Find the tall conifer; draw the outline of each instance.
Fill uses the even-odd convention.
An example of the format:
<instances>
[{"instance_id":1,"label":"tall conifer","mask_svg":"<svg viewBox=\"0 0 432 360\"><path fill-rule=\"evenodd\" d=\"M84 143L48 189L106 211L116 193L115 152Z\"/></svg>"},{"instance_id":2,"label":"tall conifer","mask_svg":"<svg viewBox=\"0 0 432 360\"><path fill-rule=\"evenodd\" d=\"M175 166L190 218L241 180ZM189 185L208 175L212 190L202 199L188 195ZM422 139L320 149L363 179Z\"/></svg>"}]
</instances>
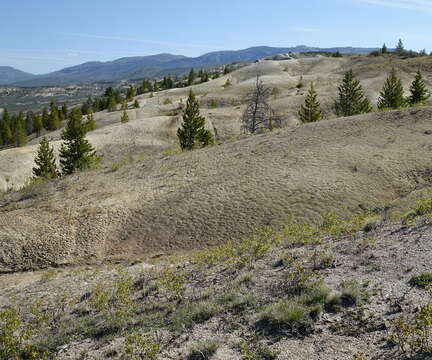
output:
<instances>
[{"instance_id":1,"label":"tall conifer","mask_svg":"<svg viewBox=\"0 0 432 360\"><path fill-rule=\"evenodd\" d=\"M378 107L380 110L385 109L398 109L404 107L405 105L404 91L401 79L397 75L396 70L393 68L390 74L385 83L378 100Z\"/></svg>"},{"instance_id":2,"label":"tall conifer","mask_svg":"<svg viewBox=\"0 0 432 360\"><path fill-rule=\"evenodd\" d=\"M82 120L82 114L79 109L75 108L73 110L65 128L62 133L62 140L64 140L60 150L60 162L63 174L68 175L73 173L78 170L82 170L90 167L93 158L95 154L94 149L85 137L87 130L85 125Z\"/></svg>"},{"instance_id":3,"label":"tall conifer","mask_svg":"<svg viewBox=\"0 0 432 360\"><path fill-rule=\"evenodd\" d=\"M420 71L417 71L415 79L412 84L410 88L410 92L411 94L408 98L408 102L411 106L424 104L429 98L430 96L427 86L424 80Z\"/></svg>"},{"instance_id":4,"label":"tall conifer","mask_svg":"<svg viewBox=\"0 0 432 360\"><path fill-rule=\"evenodd\" d=\"M36 178L51 179L58 177L58 172L55 160L54 152L53 148L49 146L49 140L44 136L41 141L38 150L37 154L34 161L35 161L36 167L33 168L33 173Z\"/></svg>"},{"instance_id":5,"label":"tall conifer","mask_svg":"<svg viewBox=\"0 0 432 360\"><path fill-rule=\"evenodd\" d=\"M349 70L345 75L343 79L342 83L339 87L339 97L335 104L335 108L337 116L351 116L359 114L366 113L372 111L372 107L368 99L365 97L360 81L355 78L352 70Z\"/></svg>"},{"instance_id":6,"label":"tall conifer","mask_svg":"<svg viewBox=\"0 0 432 360\"><path fill-rule=\"evenodd\" d=\"M209 130L205 129L205 118L200 115L199 107L199 103L191 89L183 115L183 122L177 133L180 145L183 150L191 150L197 147L204 147L212 144L214 141L213 135Z\"/></svg>"},{"instance_id":7,"label":"tall conifer","mask_svg":"<svg viewBox=\"0 0 432 360\"><path fill-rule=\"evenodd\" d=\"M300 120L304 123L320 121L324 117L320 105L320 103L317 98L317 93L314 88L313 84L312 82L309 90L305 100L305 104L301 106L299 113Z\"/></svg>"}]
</instances>

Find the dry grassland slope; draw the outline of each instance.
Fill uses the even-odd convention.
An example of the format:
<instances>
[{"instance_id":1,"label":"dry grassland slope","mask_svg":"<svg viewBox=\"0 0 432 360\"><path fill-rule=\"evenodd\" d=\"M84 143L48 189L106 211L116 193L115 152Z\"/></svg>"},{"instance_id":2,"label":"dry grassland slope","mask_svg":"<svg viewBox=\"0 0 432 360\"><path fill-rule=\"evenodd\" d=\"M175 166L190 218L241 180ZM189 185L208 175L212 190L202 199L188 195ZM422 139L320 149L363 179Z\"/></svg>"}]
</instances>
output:
<instances>
[{"instance_id":1,"label":"dry grassland slope","mask_svg":"<svg viewBox=\"0 0 432 360\"><path fill-rule=\"evenodd\" d=\"M334 211L340 213L383 206L431 182L431 163L432 135L427 134L432 128L432 107L364 115L293 127L201 150L170 156L158 156L126 166L115 172L108 170L83 173L16 193L9 193L0 198L0 271L9 271L81 262L97 262L108 259L199 248L246 236L256 227L283 222L290 213L302 220L312 221L325 212Z\"/></svg>"}]
</instances>

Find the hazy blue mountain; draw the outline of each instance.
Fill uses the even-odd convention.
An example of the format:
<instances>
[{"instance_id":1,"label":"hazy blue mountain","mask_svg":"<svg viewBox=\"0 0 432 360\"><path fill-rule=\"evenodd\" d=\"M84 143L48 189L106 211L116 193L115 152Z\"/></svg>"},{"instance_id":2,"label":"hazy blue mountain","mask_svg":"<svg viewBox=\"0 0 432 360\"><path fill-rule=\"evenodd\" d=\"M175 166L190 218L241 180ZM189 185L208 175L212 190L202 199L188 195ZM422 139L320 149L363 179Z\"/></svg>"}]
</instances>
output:
<instances>
[{"instance_id":1,"label":"hazy blue mountain","mask_svg":"<svg viewBox=\"0 0 432 360\"><path fill-rule=\"evenodd\" d=\"M35 77L35 75L18 70L8 66L0 66L0 85L6 85L21 81L23 81L31 79Z\"/></svg>"},{"instance_id":2,"label":"hazy blue mountain","mask_svg":"<svg viewBox=\"0 0 432 360\"><path fill-rule=\"evenodd\" d=\"M140 57L127 57L112 61L106 62L89 62L79 65L67 68L48 74L35 76L27 78L14 80L16 85L27 86L61 85L66 84L87 82L106 81L112 81L124 79L134 79L160 77L168 74L177 75L185 74L191 68L204 68L244 61L252 61L277 54L291 52L336 52L357 54L368 53L377 49L369 48L359 48L345 47L325 48L309 47L301 45L294 47L280 48L261 46L235 51L221 51L211 52L195 58L187 57L179 55L162 54Z\"/></svg>"}]
</instances>

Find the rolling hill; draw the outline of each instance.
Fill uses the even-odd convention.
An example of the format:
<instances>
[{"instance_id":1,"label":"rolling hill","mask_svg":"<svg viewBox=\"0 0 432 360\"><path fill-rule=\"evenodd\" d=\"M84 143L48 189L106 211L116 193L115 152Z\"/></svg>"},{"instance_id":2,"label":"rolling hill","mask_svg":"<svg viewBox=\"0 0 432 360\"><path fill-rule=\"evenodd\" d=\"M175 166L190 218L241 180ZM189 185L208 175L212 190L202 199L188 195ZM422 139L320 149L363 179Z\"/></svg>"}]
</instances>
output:
<instances>
[{"instance_id":1,"label":"rolling hill","mask_svg":"<svg viewBox=\"0 0 432 360\"><path fill-rule=\"evenodd\" d=\"M282 53L295 52L336 52L356 54L368 53L375 49L367 48L339 47L325 48L309 47L302 45L301 46L280 48L260 46L236 51L220 51L208 53L198 57L192 58L179 55L163 54L139 57L128 57L106 62L89 62L44 75L32 76L26 79L15 79L14 84L20 86L38 86L57 85L86 82L105 81L159 77L170 74L175 75L185 74L191 68L205 68L243 61L253 61L266 57Z\"/></svg>"},{"instance_id":2,"label":"rolling hill","mask_svg":"<svg viewBox=\"0 0 432 360\"><path fill-rule=\"evenodd\" d=\"M36 77L36 75L35 75L18 70L12 67L6 66L0 66L0 85L7 85L23 81L28 81Z\"/></svg>"}]
</instances>

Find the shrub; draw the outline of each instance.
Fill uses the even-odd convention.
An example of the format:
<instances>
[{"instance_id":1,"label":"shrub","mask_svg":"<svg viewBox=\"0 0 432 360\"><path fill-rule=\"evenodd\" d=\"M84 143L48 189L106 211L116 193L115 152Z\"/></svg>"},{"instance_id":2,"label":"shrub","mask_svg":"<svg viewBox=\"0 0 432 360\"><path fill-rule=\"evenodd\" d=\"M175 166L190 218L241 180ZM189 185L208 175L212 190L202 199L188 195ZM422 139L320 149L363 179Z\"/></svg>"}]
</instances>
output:
<instances>
[{"instance_id":1,"label":"shrub","mask_svg":"<svg viewBox=\"0 0 432 360\"><path fill-rule=\"evenodd\" d=\"M150 334L144 334L136 332L127 336L125 340L125 353L132 358L142 359L146 359L150 360L152 359L156 359L161 350L161 346L154 340L154 336Z\"/></svg>"},{"instance_id":2,"label":"shrub","mask_svg":"<svg viewBox=\"0 0 432 360\"><path fill-rule=\"evenodd\" d=\"M214 316L220 311L220 307L217 303L210 301L202 301L200 302L187 304L179 308L173 315L170 320L172 330L176 332L181 332L194 326L194 324L198 324L206 322Z\"/></svg>"},{"instance_id":3,"label":"shrub","mask_svg":"<svg viewBox=\"0 0 432 360\"><path fill-rule=\"evenodd\" d=\"M425 198L427 199L422 199L417 202L410 210L410 211L403 216L403 220L406 222L409 222L414 219L421 216L425 216L429 218L432 218L432 198Z\"/></svg>"},{"instance_id":4,"label":"shrub","mask_svg":"<svg viewBox=\"0 0 432 360\"><path fill-rule=\"evenodd\" d=\"M432 273L425 273L415 276L412 277L409 282L410 285L413 286L421 288L427 288L427 287L432 285Z\"/></svg>"},{"instance_id":5,"label":"shrub","mask_svg":"<svg viewBox=\"0 0 432 360\"><path fill-rule=\"evenodd\" d=\"M271 350L268 346L260 344L255 345L249 344L247 341L243 340L239 344L239 348L241 353L244 360L273 360L277 359L278 353Z\"/></svg>"},{"instance_id":6,"label":"shrub","mask_svg":"<svg viewBox=\"0 0 432 360\"><path fill-rule=\"evenodd\" d=\"M172 267L167 267L161 272L156 281L156 283L158 290L168 292L170 299L179 299L183 293L186 282L186 272L176 269Z\"/></svg>"},{"instance_id":7,"label":"shrub","mask_svg":"<svg viewBox=\"0 0 432 360\"><path fill-rule=\"evenodd\" d=\"M341 298L341 302L344 307L349 307L357 305L362 298L362 293L360 285L357 281L343 281L340 286L342 291L340 298Z\"/></svg>"},{"instance_id":8,"label":"shrub","mask_svg":"<svg viewBox=\"0 0 432 360\"><path fill-rule=\"evenodd\" d=\"M187 358L187 360L209 360L216 352L219 346L219 342L212 340L206 340L208 341L203 341L198 343L193 346Z\"/></svg>"},{"instance_id":9,"label":"shrub","mask_svg":"<svg viewBox=\"0 0 432 360\"><path fill-rule=\"evenodd\" d=\"M313 327L312 319L310 317L308 308L293 300L282 300L269 306L268 305L260 315L260 319L264 326L273 332L284 332L286 331L294 335L306 335L310 333Z\"/></svg>"},{"instance_id":10,"label":"shrub","mask_svg":"<svg viewBox=\"0 0 432 360\"><path fill-rule=\"evenodd\" d=\"M165 105L173 104L172 103L172 101L168 98L166 98L163 103Z\"/></svg>"}]
</instances>

